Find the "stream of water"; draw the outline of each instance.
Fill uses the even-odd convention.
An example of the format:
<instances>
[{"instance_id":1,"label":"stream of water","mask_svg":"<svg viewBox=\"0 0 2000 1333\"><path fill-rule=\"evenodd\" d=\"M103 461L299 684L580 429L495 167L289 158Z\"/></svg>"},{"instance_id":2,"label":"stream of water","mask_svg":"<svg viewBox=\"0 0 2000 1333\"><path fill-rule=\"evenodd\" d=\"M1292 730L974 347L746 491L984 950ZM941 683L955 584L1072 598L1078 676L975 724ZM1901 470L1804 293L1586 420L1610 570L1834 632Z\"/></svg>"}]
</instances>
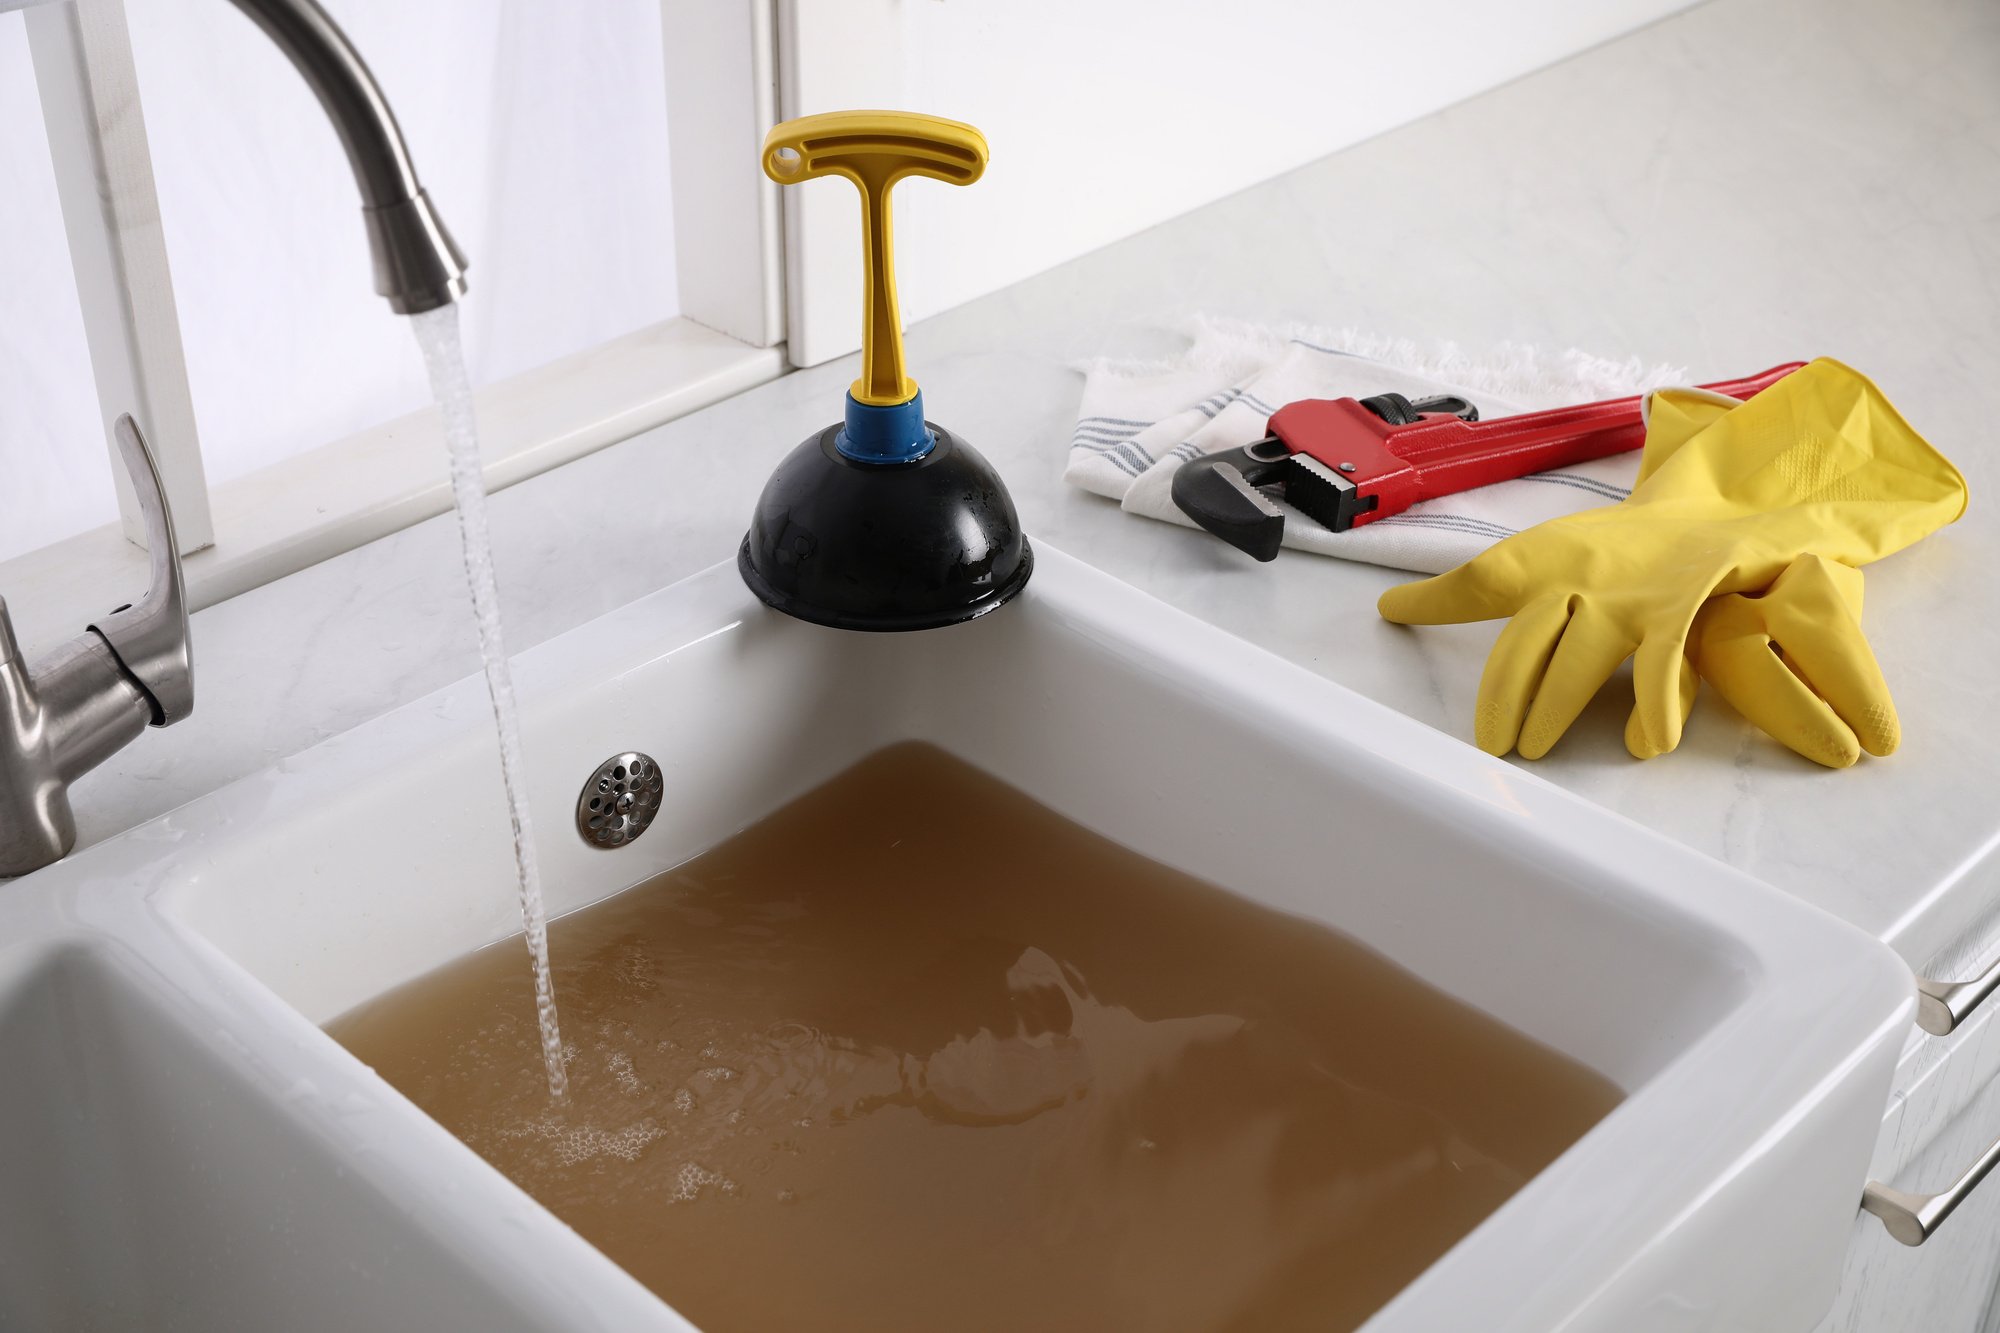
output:
<instances>
[{"instance_id":1,"label":"stream of water","mask_svg":"<svg viewBox=\"0 0 2000 1333\"><path fill-rule=\"evenodd\" d=\"M509 811L525 938L531 959L541 1047L551 1096L559 1100L566 1096L567 1076L549 962L546 923L533 831L526 799L526 777L511 670L504 646L489 532L477 431L455 304L448 304L410 319L443 417L450 457L450 471L464 562L488 690L498 735L502 779Z\"/></svg>"}]
</instances>

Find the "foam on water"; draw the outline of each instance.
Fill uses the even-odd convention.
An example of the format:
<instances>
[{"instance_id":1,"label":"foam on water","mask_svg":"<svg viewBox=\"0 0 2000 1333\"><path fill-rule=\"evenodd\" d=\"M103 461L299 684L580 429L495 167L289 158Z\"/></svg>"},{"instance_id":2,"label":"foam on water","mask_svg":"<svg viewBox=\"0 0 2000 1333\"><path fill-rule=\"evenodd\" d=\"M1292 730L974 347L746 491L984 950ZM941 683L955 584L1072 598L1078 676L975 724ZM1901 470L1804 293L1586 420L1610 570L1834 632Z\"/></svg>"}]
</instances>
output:
<instances>
[{"instance_id":1,"label":"foam on water","mask_svg":"<svg viewBox=\"0 0 2000 1333\"><path fill-rule=\"evenodd\" d=\"M509 661L505 651L487 519L485 490L468 376L464 362L456 306L448 304L410 319L443 417L450 459L450 475L459 526L462 552L499 744L501 773L509 811L525 937L531 960L542 1051L552 1098L563 1099L568 1084L549 963L546 924L534 839L526 799L525 768Z\"/></svg>"},{"instance_id":2,"label":"foam on water","mask_svg":"<svg viewBox=\"0 0 2000 1333\"><path fill-rule=\"evenodd\" d=\"M570 1124L553 1116L545 1116L501 1129L501 1136L508 1139L533 1139L544 1143L554 1163L564 1168L608 1158L629 1162L637 1161L646 1147L666 1132L649 1117L612 1130L591 1124ZM692 1200L699 1186L686 1196Z\"/></svg>"},{"instance_id":3,"label":"foam on water","mask_svg":"<svg viewBox=\"0 0 2000 1333\"><path fill-rule=\"evenodd\" d=\"M694 1162L684 1162L676 1174L674 1187L669 1196L672 1202L695 1202L704 1190L712 1186L724 1196L735 1196L740 1188L734 1180Z\"/></svg>"}]
</instances>

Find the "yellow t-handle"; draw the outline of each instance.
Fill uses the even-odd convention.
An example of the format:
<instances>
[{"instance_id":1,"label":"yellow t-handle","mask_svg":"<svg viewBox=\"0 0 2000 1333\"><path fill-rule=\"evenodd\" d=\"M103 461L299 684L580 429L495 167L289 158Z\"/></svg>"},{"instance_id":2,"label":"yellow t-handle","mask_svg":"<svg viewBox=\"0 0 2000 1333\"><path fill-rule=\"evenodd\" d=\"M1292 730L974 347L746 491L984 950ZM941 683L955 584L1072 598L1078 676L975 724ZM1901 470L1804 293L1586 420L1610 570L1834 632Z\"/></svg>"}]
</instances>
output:
<instances>
[{"instance_id":1,"label":"yellow t-handle","mask_svg":"<svg viewBox=\"0 0 2000 1333\"><path fill-rule=\"evenodd\" d=\"M963 186L981 177L989 154L983 135L970 125L923 114L893 111L844 111L802 117L778 124L767 134L762 160L765 173L780 185L830 175L845 176L858 186L862 199L865 277L862 373L849 390L858 403L892 407L914 399L918 388L904 370L904 356L894 274L890 200L891 186L907 175L921 175Z\"/></svg>"}]
</instances>

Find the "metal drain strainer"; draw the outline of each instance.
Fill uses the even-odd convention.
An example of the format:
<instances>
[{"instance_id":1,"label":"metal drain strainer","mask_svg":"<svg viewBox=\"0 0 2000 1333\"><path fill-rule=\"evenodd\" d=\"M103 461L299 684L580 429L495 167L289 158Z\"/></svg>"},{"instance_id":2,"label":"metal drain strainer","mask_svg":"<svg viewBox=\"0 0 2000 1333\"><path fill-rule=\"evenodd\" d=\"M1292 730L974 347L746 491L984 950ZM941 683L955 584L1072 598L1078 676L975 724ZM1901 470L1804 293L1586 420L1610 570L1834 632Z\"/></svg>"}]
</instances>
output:
<instances>
[{"instance_id":1,"label":"metal drain strainer","mask_svg":"<svg viewBox=\"0 0 2000 1333\"><path fill-rule=\"evenodd\" d=\"M606 760L585 783L577 803L576 822L580 835L593 846L610 850L636 840L650 826L660 809L664 786L658 763L645 753L625 752Z\"/></svg>"}]
</instances>

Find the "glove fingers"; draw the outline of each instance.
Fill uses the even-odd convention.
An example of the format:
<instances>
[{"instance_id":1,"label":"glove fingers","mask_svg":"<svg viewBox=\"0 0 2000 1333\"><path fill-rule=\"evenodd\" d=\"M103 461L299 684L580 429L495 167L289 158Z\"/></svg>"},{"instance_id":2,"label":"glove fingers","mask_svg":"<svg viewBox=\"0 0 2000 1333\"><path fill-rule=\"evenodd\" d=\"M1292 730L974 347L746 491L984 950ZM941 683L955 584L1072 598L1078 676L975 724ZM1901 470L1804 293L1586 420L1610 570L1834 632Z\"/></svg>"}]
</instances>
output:
<instances>
[{"instance_id":1,"label":"glove fingers","mask_svg":"<svg viewBox=\"0 0 2000 1333\"><path fill-rule=\"evenodd\" d=\"M1441 575L1387 589L1378 600L1378 612L1388 621L1409 625L1432 625L1474 622L1511 615L1521 607L1520 598L1497 587L1493 564L1484 558L1501 548L1497 547Z\"/></svg>"},{"instance_id":2,"label":"glove fingers","mask_svg":"<svg viewBox=\"0 0 2000 1333\"><path fill-rule=\"evenodd\" d=\"M1517 738L1522 757L1535 760L1546 754L1634 648L1634 643L1608 619L1587 603L1575 610L1548 664Z\"/></svg>"},{"instance_id":3,"label":"glove fingers","mask_svg":"<svg viewBox=\"0 0 2000 1333\"><path fill-rule=\"evenodd\" d=\"M1570 618L1569 597L1554 594L1532 602L1515 615L1502 630L1488 658L1480 683L1475 718L1475 740L1480 748L1493 755L1504 755L1514 748L1525 716Z\"/></svg>"},{"instance_id":4,"label":"glove fingers","mask_svg":"<svg viewBox=\"0 0 2000 1333\"><path fill-rule=\"evenodd\" d=\"M1628 748L1636 757L1647 758L1670 752L1679 744L1685 713L1681 698L1682 688L1681 671L1687 640L1685 632L1658 632L1648 635L1639 645L1634 656L1633 678L1635 699L1633 715L1644 743L1643 750L1630 746L1631 728L1628 724Z\"/></svg>"},{"instance_id":5,"label":"glove fingers","mask_svg":"<svg viewBox=\"0 0 2000 1333\"><path fill-rule=\"evenodd\" d=\"M1686 720L1691 713L1699 688L1700 678L1690 657L1684 653L1680 664L1678 685L1681 716L1684 728ZM1653 749L1646 738L1639 711L1636 704L1629 715L1625 729L1625 742L1629 752L1636 758L1645 759L1656 757L1660 752Z\"/></svg>"},{"instance_id":6,"label":"glove fingers","mask_svg":"<svg viewBox=\"0 0 2000 1333\"><path fill-rule=\"evenodd\" d=\"M1852 731L1861 748L1877 756L1893 753L1900 740L1899 722L1887 684L1858 621L1862 575L1858 569L1808 556L1791 566L1775 584L1765 599L1772 637L1782 649L1787 664Z\"/></svg>"},{"instance_id":7,"label":"glove fingers","mask_svg":"<svg viewBox=\"0 0 2000 1333\"><path fill-rule=\"evenodd\" d=\"M1855 763L1861 748L1855 734L1823 699L1794 674L1762 633L1728 635L1704 634L1697 649L1697 669L1746 719L1800 755L1829 767L1842 768Z\"/></svg>"}]
</instances>

